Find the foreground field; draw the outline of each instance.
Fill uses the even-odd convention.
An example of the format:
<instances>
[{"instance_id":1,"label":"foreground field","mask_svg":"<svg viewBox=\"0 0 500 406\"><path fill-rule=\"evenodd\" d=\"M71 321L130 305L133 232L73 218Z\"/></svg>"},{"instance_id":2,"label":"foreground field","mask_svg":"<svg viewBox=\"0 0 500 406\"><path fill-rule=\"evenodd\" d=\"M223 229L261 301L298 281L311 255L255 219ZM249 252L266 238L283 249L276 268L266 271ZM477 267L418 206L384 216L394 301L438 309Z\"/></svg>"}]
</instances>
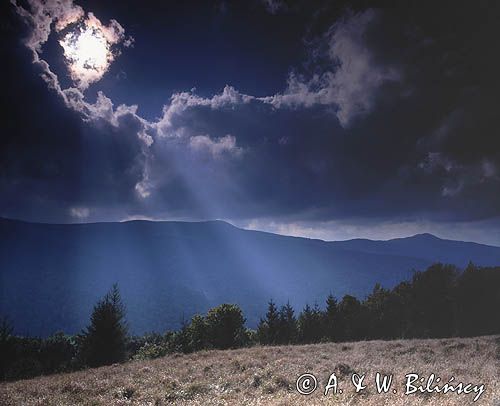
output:
<instances>
[{"instance_id":1,"label":"foreground field","mask_svg":"<svg viewBox=\"0 0 500 406\"><path fill-rule=\"evenodd\" d=\"M4 384L0 384L0 405L162 405L166 404L233 405L303 405L307 404L352 405L462 405L469 404L500 406L500 384L496 382L500 375L500 336L462 339L374 341L367 342L271 347L259 347L226 351L206 351L188 355L173 355L150 361L133 361L125 364ZM453 384L460 382L478 385L484 384L484 391L477 402L472 402L476 393L414 393L405 395L405 374L415 373L426 380L432 372L441 378L440 386L454 377ZM296 388L297 377L306 372L313 373L318 379L318 388L312 395L301 395ZM375 382L375 372L395 375L388 394L377 394ZM342 393L324 395L324 390L331 373L335 373ZM365 389L357 394L350 378L353 373L366 374L364 381Z\"/></svg>"}]
</instances>

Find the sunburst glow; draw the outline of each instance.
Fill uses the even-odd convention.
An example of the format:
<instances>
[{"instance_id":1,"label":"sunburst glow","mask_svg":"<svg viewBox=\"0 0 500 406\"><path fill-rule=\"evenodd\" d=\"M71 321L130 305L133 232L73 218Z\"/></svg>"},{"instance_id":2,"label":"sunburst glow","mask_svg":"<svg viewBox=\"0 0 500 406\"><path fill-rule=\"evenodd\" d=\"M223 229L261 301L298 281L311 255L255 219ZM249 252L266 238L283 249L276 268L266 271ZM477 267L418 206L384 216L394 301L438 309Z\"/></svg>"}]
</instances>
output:
<instances>
[{"instance_id":1,"label":"sunburst glow","mask_svg":"<svg viewBox=\"0 0 500 406\"><path fill-rule=\"evenodd\" d=\"M65 35L59 44L63 47L71 77L80 88L86 88L92 83L99 80L107 70L109 65L113 58L110 48L110 44L105 35L99 28L86 25L78 29Z\"/></svg>"}]
</instances>

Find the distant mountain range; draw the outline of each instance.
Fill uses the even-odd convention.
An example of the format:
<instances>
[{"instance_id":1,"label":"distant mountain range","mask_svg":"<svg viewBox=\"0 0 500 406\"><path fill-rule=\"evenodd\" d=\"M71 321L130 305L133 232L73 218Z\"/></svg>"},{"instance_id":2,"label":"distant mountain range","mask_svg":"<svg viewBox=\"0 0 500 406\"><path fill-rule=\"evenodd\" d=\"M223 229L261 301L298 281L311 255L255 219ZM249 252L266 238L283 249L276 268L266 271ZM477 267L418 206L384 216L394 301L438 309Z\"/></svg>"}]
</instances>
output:
<instances>
[{"instance_id":1,"label":"distant mountain range","mask_svg":"<svg viewBox=\"0 0 500 406\"><path fill-rule=\"evenodd\" d=\"M62 225L28 223L0 218L0 315L7 315L14 322L16 333L45 336L59 330L71 333L79 332L87 323L94 304L116 281L122 293L131 331L137 333L178 328L182 319L224 302L237 303L243 308L249 325L254 327L263 314L270 298L279 304L289 301L298 311L306 302L322 304L329 292L340 298L347 293L362 297L370 292L376 281L389 288L411 275L413 270L423 270L433 262L442 262L464 267L470 261L478 265L489 266L500 265L500 248L468 242L444 240L428 234L386 241L356 240L333 242L284 236L240 229L221 221L197 222L163 222L133 221L121 223L68 224Z\"/></svg>"}]
</instances>

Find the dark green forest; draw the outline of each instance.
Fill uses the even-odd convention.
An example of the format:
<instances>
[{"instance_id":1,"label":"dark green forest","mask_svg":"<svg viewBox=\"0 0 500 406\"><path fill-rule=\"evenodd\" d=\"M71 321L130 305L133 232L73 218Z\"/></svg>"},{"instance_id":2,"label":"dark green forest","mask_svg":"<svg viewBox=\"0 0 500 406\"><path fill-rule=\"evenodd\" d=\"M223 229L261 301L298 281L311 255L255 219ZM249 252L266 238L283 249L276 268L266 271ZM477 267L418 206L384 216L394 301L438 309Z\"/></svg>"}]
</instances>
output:
<instances>
[{"instance_id":1,"label":"dark green forest","mask_svg":"<svg viewBox=\"0 0 500 406\"><path fill-rule=\"evenodd\" d=\"M362 300L348 294L339 300L332 295L327 296L325 303L307 305L298 313L287 303L278 305L272 299L256 330L246 328L244 314L236 304L223 304L208 311L206 315L195 315L178 330L134 336L129 336L125 310L117 284L95 305L88 325L80 334L72 336L59 332L45 339L14 335L10 319L3 317L0 324L0 380L13 380L122 362L132 359L151 359L177 352L187 353L210 349L226 349L257 345L274 345L353 341L381 339L461 337L500 334L500 267L478 267L472 264L462 271L454 266L437 263L422 272L417 270L410 280L402 282L390 290L376 284L370 294Z\"/></svg>"}]
</instances>

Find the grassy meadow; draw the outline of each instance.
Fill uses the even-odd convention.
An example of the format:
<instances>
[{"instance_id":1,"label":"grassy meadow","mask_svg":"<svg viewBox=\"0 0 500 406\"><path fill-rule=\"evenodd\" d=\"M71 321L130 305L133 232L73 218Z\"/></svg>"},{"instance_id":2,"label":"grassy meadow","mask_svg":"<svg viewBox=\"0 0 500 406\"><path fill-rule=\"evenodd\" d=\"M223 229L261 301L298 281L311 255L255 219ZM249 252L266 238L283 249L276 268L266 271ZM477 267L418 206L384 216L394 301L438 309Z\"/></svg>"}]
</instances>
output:
<instances>
[{"instance_id":1,"label":"grassy meadow","mask_svg":"<svg viewBox=\"0 0 500 406\"><path fill-rule=\"evenodd\" d=\"M0 405L159 405L176 404L213 405L426 405L500 405L500 384L496 381L500 376L500 336L487 337L414 340L374 341L269 347L262 346L224 351L203 351L185 355L175 354L153 360L131 362L70 373L0 384ZM447 383L452 375L459 382L485 385L485 392L473 403L474 394L438 393L416 393L404 395L407 373L417 373L426 379L433 372ZM318 380L318 389L311 395L301 395L296 388L296 377L306 372L314 373ZM390 393L378 395L374 381L376 372L394 375ZM341 393L324 395L324 388L332 371L336 374ZM367 388L356 394L350 377L353 373L366 374L364 382Z\"/></svg>"}]
</instances>

